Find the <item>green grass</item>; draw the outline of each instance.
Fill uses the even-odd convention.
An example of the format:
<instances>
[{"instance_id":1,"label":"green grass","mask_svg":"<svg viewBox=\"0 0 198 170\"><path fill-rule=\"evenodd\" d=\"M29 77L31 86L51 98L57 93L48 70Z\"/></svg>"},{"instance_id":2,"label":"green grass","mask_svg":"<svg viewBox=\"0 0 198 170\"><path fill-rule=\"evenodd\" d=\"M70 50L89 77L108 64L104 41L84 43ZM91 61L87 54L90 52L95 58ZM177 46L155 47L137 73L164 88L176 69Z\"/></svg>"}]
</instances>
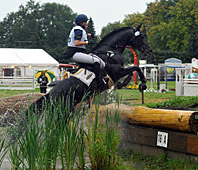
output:
<instances>
[{"instance_id":1,"label":"green grass","mask_svg":"<svg viewBox=\"0 0 198 170\"><path fill-rule=\"evenodd\" d=\"M126 104L132 106L137 106L141 105L145 106L152 103L157 103L167 101L176 98L175 93L174 91L170 92L163 93L145 92L144 95L144 104L142 104L142 93L138 91L140 90L123 89L119 89L121 90L116 90L116 94L120 95L122 99L121 103L124 104Z\"/></svg>"},{"instance_id":2,"label":"green grass","mask_svg":"<svg viewBox=\"0 0 198 170\"><path fill-rule=\"evenodd\" d=\"M142 93L138 90L126 89L128 88L116 90L116 94L120 96L121 96L122 100L121 102L122 104L126 104L132 106L140 106L138 105L146 106L149 104L158 103L168 101L176 98L175 91L171 91L169 90L175 89L175 82L169 81L171 82L167 82L167 87L169 91L168 91L164 93L146 92L144 92L144 104L142 104ZM156 90L157 90L157 83L155 82L153 82L152 88ZM151 88L150 81L148 81L147 84L147 89ZM166 82L161 82L159 83L163 84Z\"/></svg>"},{"instance_id":3,"label":"green grass","mask_svg":"<svg viewBox=\"0 0 198 170\"><path fill-rule=\"evenodd\" d=\"M122 151L122 157L126 158L123 161L125 162L126 168L124 169L129 170L135 170L139 169L144 170L198 170L198 164L196 164L192 162L191 163L187 161L183 160L179 160L173 159L168 158L165 154L162 154L156 157L152 156L144 156L143 154L135 153L123 153Z\"/></svg>"},{"instance_id":4,"label":"green grass","mask_svg":"<svg viewBox=\"0 0 198 170\"><path fill-rule=\"evenodd\" d=\"M158 93L148 92L144 93L144 104L142 104L142 94L138 90L124 89L116 90L116 94L122 97L121 103L127 104L133 106L142 105L156 108L165 107L165 108L183 106L192 106L198 101L198 97L176 97L174 91L163 93ZM168 158L164 155L161 155L157 157L148 156L144 156L140 154L131 153L128 155L121 155L124 162L121 169L131 170L140 169L150 170L157 169L155 170L178 169L198 169L198 165L184 161L172 160ZM38 158L40 158L38 161L39 166L42 167L45 162L46 166L48 164L53 167L54 166L54 161L57 155L54 151L52 146L58 145L61 150L62 146L64 149L62 155L63 160L62 161L62 165L65 166L64 163L70 161L70 157L68 154L68 159L66 159L67 155L67 146L64 146L64 141L66 141L65 137L61 140L56 143L51 143L52 139L57 136L50 135L53 130L54 124L50 123L48 125L52 125L52 130L45 134L49 134L51 138L48 138L51 140L46 140L43 142L44 148L48 148L48 147L52 148L52 149L55 154L54 156L50 157L52 152L49 149L48 152L40 152L39 154ZM27 93L32 93L39 92L39 88L35 90L20 91L18 90L0 90L0 97L7 97L20 94ZM71 125L63 127L65 132L64 136L68 135L71 130ZM17 156L18 149L13 147L10 151L13 155ZM84 151L84 147L82 144L82 152L78 155L82 155L82 159L81 164L83 168L84 162L83 155ZM174 82L168 82L168 86L169 90L174 88ZM20 160L14 159L18 157L13 157L13 163L18 165ZM42 162L41 157L44 153L46 161ZM73 139L71 134L68 139L68 144L70 143L70 139ZM156 83L152 87L156 89ZM150 88L149 82L147 87ZM73 166L73 162L71 162L71 166ZM75 127L75 124L73 124L72 127ZM55 135L62 135L57 133ZM30 152L31 155L34 152ZM25 146L24 144L20 146ZM28 135L31 133L27 133ZM91 128L94 129L94 127ZM49 161L50 159L51 163ZM72 144L75 142L71 143ZM46 124L47 125L47 121Z\"/></svg>"},{"instance_id":5,"label":"green grass","mask_svg":"<svg viewBox=\"0 0 198 170\"><path fill-rule=\"evenodd\" d=\"M23 94L28 93L33 93L40 92L40 90L41 89L37 88L34 90L2 90L1 88L0 93L0 98L11 97L11 96Z\"/></svg>"},{"instance_id":6,"label":"green grass","mask_svg":"<svg viewBox=\"0 0 198 170\"><path fill-rule=\"evenodd\" d=\"M148 107L152 108L156 108L171 109L188 110L198 110L198 96L179 96L174 99L163 102L157 103L151 103L147 105Z\"/></svg>"},{"instance_id":7,"label":"green grass","mask_svg":"<svg viewBox=\"0 0 198 170\"><path fill-rule=\"evenodd\" d=\"M142 105L142 94L138 91L140 90L123 89L119 89L121 90L116 90L116 94L120 95L122 98L122 103L134 106L138 105ZM152 103L155 103L162 102L172 99L176 98L175 93L176 92L159 93L148 92L144 93L144 101L145 105ZM21 91L23 90L0 90L0 98L9 97L16 95L28 93L33 93L40 92L40 89L38 88L34 90L27 90Z\"/></svg>"},{"instance_id":8,"label":"green grass","mask_svg":"<svg viewBox=\"0 0 198 170\"><path fill-rule=\"evenodd\" d=\"M38 112L36 107L33 113L33 108L29 107L28 112L22 111L22 118L17 121L18 125L11 127L7 134L7 137L12 136L15 140L8 142L8 145L4 143L4 139L0 136L0 154L4 154L0 158L0 167L5 155L4 153L8 152L8 154L12 169L31 169L29 170L44 169L48 170L57 168L57 161L60 161L59 165L64 169L72 170L73 169L84 169L88 166L95 167L91 169L107 169L111 170L118 169L124 169L117 152L120 140L120 133L117 132L119 124L119 117L118 113L107 113L105 117L99 117L98 110L96 108L96 113L89 112L89 121L86 122L82 107L78 108L74 113L70 111L69 98L64 101L68 104L65 107L63 98L56 106L56 102L51 100L49 103L42 103L42 109L41 114ZM86 158L88 155L91 161L87 164ZM85 127L85 122L89 125L87 132ZM98 107L98 98L95 102L97 108Z\"/></svg>"}]
</instances>

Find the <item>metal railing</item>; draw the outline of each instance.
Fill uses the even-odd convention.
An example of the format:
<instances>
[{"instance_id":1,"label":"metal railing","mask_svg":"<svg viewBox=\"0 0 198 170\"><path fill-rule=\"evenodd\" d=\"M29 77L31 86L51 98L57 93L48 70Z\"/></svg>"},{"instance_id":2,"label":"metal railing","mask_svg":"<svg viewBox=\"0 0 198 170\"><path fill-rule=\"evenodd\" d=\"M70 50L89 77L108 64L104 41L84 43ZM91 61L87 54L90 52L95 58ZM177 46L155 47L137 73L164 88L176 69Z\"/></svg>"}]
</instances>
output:
<instances>
[{"instance_id":1,"label":"metal railing","mask_svg":"<svg viewBox=\"0 0 198 170\"><path fill-rule=\"evenodd\" d=\"M36 82L34 77L7 77L3 76L5 77L0 77L0 89L18 90L34 90L36 87Z\"/></svg>"}]
</instances>

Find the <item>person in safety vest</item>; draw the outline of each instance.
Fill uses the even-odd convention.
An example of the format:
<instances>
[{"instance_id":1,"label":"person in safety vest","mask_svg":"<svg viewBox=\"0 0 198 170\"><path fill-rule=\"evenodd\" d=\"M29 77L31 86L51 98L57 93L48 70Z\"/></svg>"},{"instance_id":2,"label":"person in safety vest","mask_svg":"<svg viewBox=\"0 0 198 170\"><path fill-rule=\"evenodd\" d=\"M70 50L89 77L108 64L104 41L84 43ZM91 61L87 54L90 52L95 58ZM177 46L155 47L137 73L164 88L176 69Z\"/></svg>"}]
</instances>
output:
<instances>
[{"instance_id":1,"label":"person in safety vest","mask_svg":"<svg viewBox=\"0 0 198 170\"><path fill-rule=\"evenodd\" d=\"M96 56L93 56L86 54L86 48L85 46L89 44L91 44L94 42L88 41L87 34L85 30L87 28L88 24L88 17L82 13L75 18L75 24L76 24L72 29L69 35L68 42L68 46L66 50L65 55L66 59L70 59L71 58L74 62L78 63L93 64L94 71L97 80L101 80L102 78L100 73L101 71L105 66L105 64L103 60Z\"/></svg>"}]
</instances>

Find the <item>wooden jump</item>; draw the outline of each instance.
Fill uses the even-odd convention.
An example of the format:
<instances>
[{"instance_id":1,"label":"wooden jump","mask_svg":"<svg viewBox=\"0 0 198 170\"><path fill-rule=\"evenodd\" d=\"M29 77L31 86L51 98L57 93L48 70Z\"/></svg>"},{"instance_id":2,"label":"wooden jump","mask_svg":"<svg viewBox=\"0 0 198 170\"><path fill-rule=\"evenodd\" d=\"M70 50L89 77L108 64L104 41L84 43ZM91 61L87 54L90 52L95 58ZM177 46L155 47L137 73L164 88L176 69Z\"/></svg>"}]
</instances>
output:
<instances>
[{"instance_id":1,"label":"wooden jump","mask_svg":"<svg viewBox=\"0 0 198 170\"><path fill-rule=\"evenodd\" d=\"M99 113L104 115L106 111L112 111L112 114L116 109L120 114L121 119L122 117L122 124L123 128L122 133L123 134L122 141L122 148L127 151L131 150L137 152L142 153L145 155L149 155L158 156L163 153L172 158L189 160L192 161L198 161L198 136L196 135L198 130L198 112L191 111L173 110L158 109L154 109L143 107L137 107L122 105L122 104L118 106L114 104L109 104L111 105L99 106ZM94 106L91 107L91 112L95 112Z\"/></svg>"}]
</instances>

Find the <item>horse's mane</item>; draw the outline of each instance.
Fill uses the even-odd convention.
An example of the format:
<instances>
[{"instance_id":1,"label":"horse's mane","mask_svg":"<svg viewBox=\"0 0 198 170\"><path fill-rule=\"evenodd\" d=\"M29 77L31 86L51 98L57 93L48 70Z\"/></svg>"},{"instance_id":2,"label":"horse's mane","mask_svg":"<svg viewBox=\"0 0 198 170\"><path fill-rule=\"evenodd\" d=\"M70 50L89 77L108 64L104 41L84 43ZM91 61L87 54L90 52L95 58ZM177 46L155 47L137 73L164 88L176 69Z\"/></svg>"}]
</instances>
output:
<instances>
[{"instance_id":1,"label":"horse's mane","mask_svg":"<svg viewBox=\"0 0 198 170\"><path fill-rule=\"evenodd\" d=\"M93 50L102 44L110 37L119 32L124 31L129 29L133 29L130 27L121 27L123 28L119 28L114 30L108 34L103 37L101 41L97 44Z\"/></svg>"}]
</instances>

